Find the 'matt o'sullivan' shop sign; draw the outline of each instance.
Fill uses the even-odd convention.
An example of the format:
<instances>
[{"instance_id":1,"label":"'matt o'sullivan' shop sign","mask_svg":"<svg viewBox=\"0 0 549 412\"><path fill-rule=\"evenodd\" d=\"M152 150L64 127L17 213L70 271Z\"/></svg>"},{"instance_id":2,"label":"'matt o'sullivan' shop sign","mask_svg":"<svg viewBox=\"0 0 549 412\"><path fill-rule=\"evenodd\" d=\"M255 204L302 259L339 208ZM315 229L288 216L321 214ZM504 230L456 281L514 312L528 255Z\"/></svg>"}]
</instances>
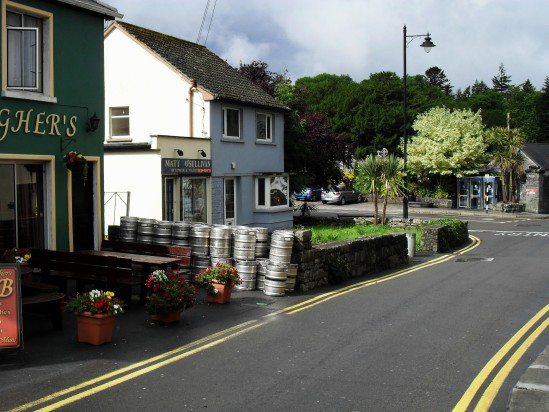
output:
<instances>
[{"instance_id":1,"label":"'matt o'sullivan' shop sign","mask_svg":"<svg viewBox=\"0 0 549 412\"><path fill-rule=\"evenodd\" d=\"M211 175L211 160L208 159L204 160L187 159L169 158L162 158L162 165L161 169L162 175Z\"/></svg>"},{"instance_id":2,"label":"'matt o'sullivan' shop sign","mask_svg":"<svg viewBox=\"0 0 549 412\"><path fill-rule=\"evenodd\" d=\"M7 348L18 348L21 344L21 330L22 321L21 312L19 278L20 280L19 265L12 265L2 264L0 267L0 349Z\"/></svg>"}]
</instances>

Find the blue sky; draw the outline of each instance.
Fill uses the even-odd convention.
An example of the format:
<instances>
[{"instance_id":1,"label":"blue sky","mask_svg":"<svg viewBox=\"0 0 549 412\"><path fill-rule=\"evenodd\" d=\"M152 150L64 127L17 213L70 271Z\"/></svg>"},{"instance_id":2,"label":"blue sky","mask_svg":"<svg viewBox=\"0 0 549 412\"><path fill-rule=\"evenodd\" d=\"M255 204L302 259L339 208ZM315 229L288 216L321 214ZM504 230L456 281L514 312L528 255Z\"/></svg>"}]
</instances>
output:
<instances>
[{"instance_id":1,"label":"blue sky","mask_svg":"<svg viewBox=\"0 0 549 412\"><path fill-rule=\"evenodd\" d=\"M436 47L427 55L420 46L424 38L414 39L407 48L407 71L409 75L422 74L430 67L437 66L444 71L456 91L481 80L490 85L502 62L513 84L518 85L529 79L539 91L549 73L549 26L546 22L549 15L549 1L545 0L407 0L191 0L103 0L124 15L124 21L191 41L201 43L236 67L240 64L260 60L268 63L270 71L279 72L287 70L291 79L323 73L350 75L355 81L367 79L372 72L391 71L403 76L403 26L406 25L409 35L430 33Z\"/></svg>"}]
</instances>

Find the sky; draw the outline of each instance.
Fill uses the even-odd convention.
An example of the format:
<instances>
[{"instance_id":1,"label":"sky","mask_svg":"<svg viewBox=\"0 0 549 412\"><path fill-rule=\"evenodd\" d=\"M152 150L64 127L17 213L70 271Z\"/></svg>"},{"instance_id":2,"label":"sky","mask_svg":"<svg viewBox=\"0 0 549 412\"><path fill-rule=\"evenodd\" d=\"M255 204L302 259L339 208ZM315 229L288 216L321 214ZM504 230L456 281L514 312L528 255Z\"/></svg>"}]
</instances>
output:
<instances>
[{"instance_id":1,"label":"sky","mask_svg":"<svg viewBox=\"0 0 549 412\"><path fill-rule=\"evenodd\" d=\"M513 85L519 85L529 79L538 91L542 88L545 78L549 76L549 23L549 1L543 0L265 0L102 0L124 14L123 21L204 45L234 67L257 60L267 63L270 71L280 73L286 71L293 82L302 77L312 77L324 73L349 76L356 82L368 79L373 72L389 71L403 77L403 28L406 24L408 36L421 35L407 38L406 61L408 75L424 74L433 65L443 70L453 87L454 92L472 85L478 80L492 87L492 78L497 75L502 63ZM428 32L435 46L428 55L420 46Z\"/></svg>"}]
</instances>

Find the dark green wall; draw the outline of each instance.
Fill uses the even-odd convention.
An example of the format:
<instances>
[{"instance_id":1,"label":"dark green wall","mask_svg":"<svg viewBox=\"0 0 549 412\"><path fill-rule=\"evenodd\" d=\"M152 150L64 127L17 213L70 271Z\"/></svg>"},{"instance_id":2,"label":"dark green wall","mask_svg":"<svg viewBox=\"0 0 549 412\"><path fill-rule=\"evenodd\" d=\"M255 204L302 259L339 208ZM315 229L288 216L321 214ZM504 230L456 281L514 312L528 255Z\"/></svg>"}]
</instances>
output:
<instances>
[{"instance_id":1,"label":"dark green wall","mask_svg":"<svg viewBox=\"0 0 549 412\"><path fill-rule=\"evenodd\" d=\"M36 113L55 114L68 119L76 115L76 133L71 141L61 137L48 135L49 128L45 127L39 128L47 131L44 135L20 132L16 133L8 132L6 136L0 143L0 154L42 154L55 155L56 159L56 193L57 249L68 249L67 186L67 172L62 160L65 153L71 150L75 150L87 156L103 156L104 124L105 120L101 119L99 127L95 132L87 132L87 120L96 112L102 118L104 111L104 87L103 40L104 18L99 15L77 8L50 1L31 1L27 0L17 2L53 13L54 71L54 93L58 103L51 103L28 100L0 97L0 109L10 109L10 121L13 125L14 113L19 110L27 111L33 110L31 117L31 129L34 129L34 120ZM0 124L6 120L6 113L0 116ZM59 130L63 135L66 129L60 125ZM4 129L0 127L0 139ZM62 152L60 145L66 146ZM103 184L101 176L101 189Z\"/></svg>"}]
</instances>

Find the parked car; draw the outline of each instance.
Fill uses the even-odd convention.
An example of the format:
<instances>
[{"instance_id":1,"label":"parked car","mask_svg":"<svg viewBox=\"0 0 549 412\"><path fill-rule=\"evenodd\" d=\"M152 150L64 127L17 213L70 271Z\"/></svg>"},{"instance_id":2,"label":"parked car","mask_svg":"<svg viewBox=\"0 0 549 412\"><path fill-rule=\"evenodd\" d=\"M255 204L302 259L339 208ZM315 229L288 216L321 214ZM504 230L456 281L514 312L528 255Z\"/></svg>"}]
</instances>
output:
<instances>
[{"instance_id":1,"label":"parked car","mask_svg":"<svg viewBox=\"0 0 549 412\"><path fill-rule=\"evenodd\" d=\"M300 192L295 194L295 198L296 200L307 201L313 201L313 202L321 199L322 192L322 188L305 188Z\"/></svg>"},{"instance_id":2,"label":"parked car","mask_svg":"<svg viewBox=\"0 0 549 412\"><path fill-rule=\"evenodd\" d=\"M353 189L349 189L342 185L333 186L333 187L326 191L322 191L321 198L322 203L325 204L329 203L332 204L339 204L343 205L350 202L363 202L363 197L361 193Z\"/></svg>"}]
</instances>

